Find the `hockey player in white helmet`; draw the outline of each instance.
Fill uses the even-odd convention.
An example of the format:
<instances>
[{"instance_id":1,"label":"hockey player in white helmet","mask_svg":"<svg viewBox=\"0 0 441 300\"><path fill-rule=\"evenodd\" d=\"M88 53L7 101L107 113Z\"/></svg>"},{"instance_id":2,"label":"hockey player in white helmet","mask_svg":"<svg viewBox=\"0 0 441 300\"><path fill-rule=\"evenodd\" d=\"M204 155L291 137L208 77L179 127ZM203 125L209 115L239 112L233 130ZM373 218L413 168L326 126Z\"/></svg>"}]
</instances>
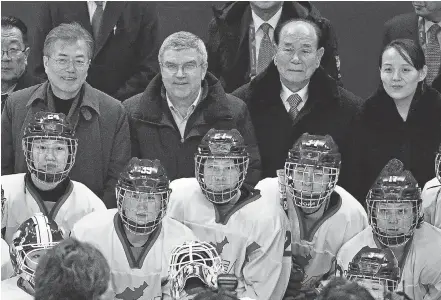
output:
<instances>
[{"instance_id":1,"label":"hockey player in white helmet","mask_svg":"<svg viewBox=\"0 0 441 300\"><path fill-rule=\"evenodd\" d=\"M267 178L259 182L256 186L264 197L270 197L275 201L280 198L284 198L284 192L286 192L286 198L283 202L290 222L293 266L288 287L285 294L286 299L298 297L308 299L314 299L317 295L320 282L326 279L333 270L335 257L341 246L367 226L367 216L361 204L345 190L337 185L341 161L339 150L331 136L311 135L305 132L294 144L288 154L283 172L279 172L279 178ZM279 190L279 181L282 185Z\"/></svg>"},{"instance_id":2,"label":"hockey player in white helmet","mask_svg":"<svg viewBox=\"0 0 441 300\"><path fill-rule=\"evenodd\" d=\"M85 215L96 210L105 210L105 205L96 195L83 184L69 179L68 175L74 164L78 143L73 130L63 113L38 112L26 127L22 142L22 147L28 168L28 173L6 175L1 177L2 184L7 200L6 211L7 213L5 239L10 244L12 235L20 224L34 214L40 212L54 220L68 235L75 222Z\"/></svg>"},{"instance_id":3,"label":"hockey player in white helmet","mask_svg":"<svg viewBox=\"0 0 441 300\"><path fill-rule=\"evenodd\" d=\"M281 299L288 281L291 262L290 243L285 241L291 236L287 232L289 225L286 217L278 202L262 197L258 191L244 183L249 161L249 157L242 137L237 130L222 130L210 129L202 140L195 155L195 178L185 178L174 180L171 184L172 192L169 210L170 216L182 222L191 228L199 239L214 245L222 260L223 272L235 275L238 280L236 291L239 298L248 297L254 299Z\"/></svg>"},{"instance_id":4,"label":"hockey player in white helmet","mask_svg":"<svg viewBox=\"0 0 441 300\"><path fill-rule=\"evenodd\" d=\"M174 247L188 240L195 240L196 238L189 228L167 216L166 211L171 191L167 175L159 160L153 160L132 158L121 174L116 186L117 204L118 209L110 209L106 211L95 212L85 217L76 224L72 231L72 235L81 241L90 243L100 250L108 261L110 266L112 287L115 299L140 299L144 300L161 299L171 299L170 292L170 283L168 279L169 262L171 253Z\"/></svg>"},{"instance_id":5,"label":"hockey player in white helmet","mask_svg":"<svg viewBox=\"0 0 441 300\"><path fill-rule=\"evenodd\" d=\"M18 228L14 234L10 246L10 256L13 267L17 276L12 277L1 282L1 298L15 300L28 299L33 299L35 282L34 277L35 272L39 259L44 255L46 251L54 246L63 240L63 233L54 221L49 220L46 216L41 213L37 213L22 224Z\"/></svg>"},{"instance_id":6,"label":"hockey player in white helmet","mask_svg":"<svg viewBox=\"0 0 441 300\"><path fill-rule=\"evenodd\" d=\"M441 299L441 256L439 252L441 241L441 231L433 226L423 221L421 202L421 191L415 179L410 171L404 169L402 162L393 158L383 169L368 193L367 198L368 217L370 226L346 243L340 250L337 257L337 263L343 272L347 272L349 264L355 255L365 246L382 249L390 249L399 262L400 273L400 283L395 291L404 291L412 300Z\"/></svg>"},{"instance_id":7,"label":"hockey player in white helmet","mask_svg":"<svg viewBox=\"0 0 441 300\"><path fill-rule=\"evenodd\" d=\"M423 189L422 194L422 204L424 215L424 220L429 223L436 227L441 229L441 143L440 145L435 160L435 178L426 183Z\"/></svg>"}]
</instances>

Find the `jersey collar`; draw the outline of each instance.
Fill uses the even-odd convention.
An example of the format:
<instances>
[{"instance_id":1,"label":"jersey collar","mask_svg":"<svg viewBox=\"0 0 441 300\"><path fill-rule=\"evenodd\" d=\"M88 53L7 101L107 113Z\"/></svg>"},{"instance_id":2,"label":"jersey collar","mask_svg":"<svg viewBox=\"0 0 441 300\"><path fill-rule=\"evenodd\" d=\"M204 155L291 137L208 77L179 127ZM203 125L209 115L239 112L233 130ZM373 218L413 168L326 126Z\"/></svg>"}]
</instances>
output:
<instances>
[{"instance_id":1,"label":"jersey collar","mask_svg":"<svg viewBox=\"0 0 441 300\"><path fill-rule=\"evenodd\" d=\"M154 231L150 235L147 241L140 254L138 259L136 259L131 248L131 245L129 241L125 232L123 223L119 214L117 211L114 217L114 226L118 237L124 250L126 257L127 261L129 264L130 268L135 269L141 269L148 253L156 241L161 231L162 227L162 223L160 223Z\"/></svg>"}]
</instances>

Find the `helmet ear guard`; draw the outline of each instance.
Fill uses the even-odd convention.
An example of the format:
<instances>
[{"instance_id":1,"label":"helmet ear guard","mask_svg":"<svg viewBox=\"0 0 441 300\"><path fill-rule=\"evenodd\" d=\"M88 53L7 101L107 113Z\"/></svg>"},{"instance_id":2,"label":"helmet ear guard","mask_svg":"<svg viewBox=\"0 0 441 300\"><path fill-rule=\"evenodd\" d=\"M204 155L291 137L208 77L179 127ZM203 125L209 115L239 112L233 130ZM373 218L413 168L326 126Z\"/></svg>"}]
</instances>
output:
<instances>
[{"instance_id":1,"label":"helmet ear guard","mask_svg":"<svg viewBox=\"0 0 441 300\"><path fill-rule=\"evenodd\" d=\"M330 135L323 136L304 133L294 144L288 153L288 157L285 163L285 182L288 193L296 206L304 208L319 208L325 201L329 199L337 183L340 170L341 158L337 145Z\"/></svg>"},{"instance_id":2,"label":"helmet ear guard","mask_svg":"<svg viewBox=\"0 0 441 300\"><path fill-rule=\"evenodd\" d=\"M20 225L12 237L12 241L10 244L10 252L11 262L15 272L19 276L30 283L33 288L35 283L34 279L35 271L27 262L32 261L31 254L36 251L44 249L50 249L63 240L63 232L53 220L48 221L48 218L41 213L36 213L34 216L28 219Z\"/></svg>"},{"instance_id":3,"label":"helmet ear guard","mask_svg":"<svg viewBox=\"0 0 441 300\"><path fill-rule=\"evenodd\" d=\"M171 295L173 299L180 299L186 295L187 281L192 278L197 278L207 287L213 289L217 289L217 278L219 274L223 273L221 259L214 246L207 242L195 241L188 241L175 247L172 251L169 266L169 275L171 282Z\"/></svg>"},{"instance_id":4,"label":"helmet ear guard","mask_svg":"<svg viewBox=\"0 0 441 300\"><path fill-rule=\"evenodd\" d=\"M243 138L237 129L227 130L222 130L210 129L202 140L195 155L195 176L198 181L202 191L208 200L216 204L222 204L227 203L233 199L238 193L245 179L249 163L249 158ZM215 161L219 164L224 164L229 167L220 167L223 171L206 172L207 164L214 163ZM214 183L218 186L213 187Z\"/></svg>"},{"instance_id":5,"label":"helmet ear guard","mask_svg":"<svg viewBox=\"0 0 441 300\"><path fill-rule=\"evenodd\" d=\"M422 203L421 196L421 190L416 180L410 171L404 169L403 163L397 159L392 159L383 169L378 177L369 191L366 199L368 216L370 224L373 228L373 232L379 242L386 246L391 247L402 245L406 243L413 235L415 229L418 228L423 221ZM412 209L413 214L411 224L408 229L395 226L394 229L397 233L393 234L386 228L380 228L378 221L380 218L378 214L380 207L388 212L388 217L384 220L385 222L393 217L401 221L406 219L404 215L396 215L398 210L396 207L390 208L390 205L397 205L399 204L409 204ZM398 232L404 230L408 231L404 233Z\"/></svg>"},{"instance_id":6,"label":"helmet ear guard","mask_svg":"<svg viewBox=\"0 0 441 300\"><path fill-rule=\"evenodd\" d=\"M171 191L169 187L169 180L164 168L159 160L139 159L134 156L130 161L121 174L116 185L117 205L121 219L126 229L135 234L148 234L154 231L158 227L165 215ZM143 213L139 213L139 207L147 207Z\"/></svg>"},{"instance_id":7,"label":"helmet ear guard","mask_svg":"<svg viewBox=\"0 0 441 300\"><path fill-rule=\"evenodd\" d=\"M59 183L67 177L75 162L76 153L78 144L78 139L74 138L75 130L68 121L63 113L41 112L37 112L33 118L25 129L22 141L22 148L29 171L39 180L44 183L55 184ZM40 165L41 161L35 161L34 152L44 156L47 160L47 155L58 150L48 149L47 141L53 141L57 149L61 145L66 145L67 150L65 166L61 167L61 170L54 170L44 165ZM52 165L60 163L55 160L51 162Z\"/></svg>"}]
</instances>

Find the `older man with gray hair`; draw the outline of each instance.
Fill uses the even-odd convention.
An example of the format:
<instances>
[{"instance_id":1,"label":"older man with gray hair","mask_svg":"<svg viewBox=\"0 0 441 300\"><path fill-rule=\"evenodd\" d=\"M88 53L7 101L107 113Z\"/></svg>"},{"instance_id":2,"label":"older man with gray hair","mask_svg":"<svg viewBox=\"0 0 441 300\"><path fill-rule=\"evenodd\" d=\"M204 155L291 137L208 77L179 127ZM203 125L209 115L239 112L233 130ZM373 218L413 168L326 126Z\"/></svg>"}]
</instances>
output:
<instances>
[{"instance_id":1,"label":"older man with gray hair","mask_svg":"<svg viewBox=\"0 0 441 300\"><path fill-rule=\"evenodd\" d=\"M2 175L26 172L27 167L22 149L22 141L24 130L37 112L44 111L66 114L68 122L73 125L78 144L76 160L70 174L71 179L83 183L103 200L108 208L116 207L114 189L119 173L130 158L130 149L129 130L126 113L120 102L100 91L95 89L85 82L93 51L94 43L91 34L77 23L59 25L50 31L45 40L43 62L48 81L11 94L6 103L1 120L1 165ZM39 193L40 200L45 202L45 197L60 197L53 209L55 213L65 199L59 191ZM57 154L56 149L45 159L54 160ZM51 164L47 164L46 168L51 168Z\"/></svg>"},{"instance_id":2,"label":"older man with gray hair","mask_svg":"<svg viewBox=\"0 0 441 300\"><path fill-rule=\"evenodd\" d=\"M132 155L140 158L159 159L164 165L171 180L184 177L194 177L194 154L203 137L211 128L228 130L235 128L241 133L244 138L250 158L250 166L246 179L247 183L254 185L260 180L260 157L255 139L254 130L247 107L243 101L231 95L225 93L219 80L207 71L207 53L205 45L200 38L191 33L180 31L172 34L165 39L159 51L159 57L160 73L149 84L144 92L126 100L123 104L128 112L131 135Z\"/></svg>"}]
</instances>

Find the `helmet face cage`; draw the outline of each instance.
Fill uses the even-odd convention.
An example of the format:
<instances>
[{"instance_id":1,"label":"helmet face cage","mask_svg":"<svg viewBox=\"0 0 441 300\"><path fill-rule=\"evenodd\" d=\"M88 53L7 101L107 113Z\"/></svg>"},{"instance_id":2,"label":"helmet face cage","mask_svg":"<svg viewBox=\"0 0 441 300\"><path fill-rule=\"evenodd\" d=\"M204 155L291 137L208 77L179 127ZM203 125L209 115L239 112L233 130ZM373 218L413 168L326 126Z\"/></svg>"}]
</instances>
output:
<instances>
[{"instance_id":1,"label":"helmet face cage","mask_svg":"<svg viewBox=\"0 0 441 300\"><path fill-rule=\"evenodd\" d=\"M437 154L435 160L435 173L438 180L441 184L441 147L440 145L440 150Z\"/></svg>"},{"instance_id":2,"label":"helmet face cage","mask_svg":"<svg viewBox=\"0 0 441 300\"><path fill-rule=\"evenodd\" d=\"M46 183L58 183L67 178L75 162L77 147L77 140L72 138L58 137L32 136L23 138L22 143L24 153L28 169L34 175L40 180ZM66 150L57 148L55 149L46 149L45 141L53 140L55 145L60 144L65 144L67 147L67 152L64 167L58 165L59 163L56 158L55 158L51 164L45 163L48 165L38 165L42 162L37 161L35 157L41 155L47 156L48 152L52 152L54 157L58 153ZM56 171L50 170L52 169L56 169ZM33 153L37 154L34 157Z\"/></svg>"},{"instance_id":3,"label":"helmet face cage","mask_svg":"<svg viewBox=\"0 0 441 300\"><path fill-rule=\"evenodd\" d=\"M126 229L135 234L149 234L155 230L165 216L171 191L169 188L169 180L159 160L152 161L147 159L132 158L125 170L120 176L116 186L117 205L119 214Z\"/></svg>"},{"instance_id":4,"label":"helmet face cage","mask_svg":"<svg viewBox=\"0 0 441 300\"><path fill-rule=\"evenodd\" d=\"M203 193L208 200L214 203L219 204L227 203L233 199L235 195L237 195L245 179L249 162L249 157L244 157L224 156L226 157L210 156L196 155L195 160L195 169L196 177ZM234 161L227 168L217 174L216 171L209 175L205 170L207 166L207 162L214 161L225 161L228 165L228 161ZM215 190L209 186L212 184L216 184L219 190ZM223 185L225 181L227 184Z\"/></svg>"},{"instance_id":5,"label":"helmet face cage","mask_svg":"<svg viewBox=\"0 0 441 300\"><path fill-rule=\"evenodd\" d=\"M74 131L66 120L65 115L61 113L37 112L33 121L32 120L26 128L22 141L22 147L29 171L39 180L46 183L58 183L67 177L75 162L78 140L74 138Z\"/></svg>"},{"instance_id":6,"label":"helmet face cage","mask_svg":"<svg viewBox=\"0 0 441 300\"><path fill-rule=\"evenodd\" d=\"M368 218L374 234L381 244L390 247L403 245L412 237L415 230L420 221L422 211L421 210L421 200L416 199L403 201L397 200L375 199L368 199L367 202ZM399 203L407 203L411 204L412 213L411 215L403 209L395 207L390 207L391 205L395 205ZM385 223L391 220L397 220L396 225L388 224L388 228L382 228L378 221ZM380 208L382 212L382 216L379 215Z\"/></svg>"},{"instance_id":7,"label":"helmet face cage","mask_svg":"<svg viewBox=\"0 0 441 300\"><path fill-rule=\"evenodd\" d=\"M149 234L155 230L165 216L171 190L167 190L162 192L153 192L149 193L137 191L121 186L117 186L116 189L118 211L125 226L130 232L137 234ZM141 214L137 214L142 206L147 207L146 211ZM159 195L160 200L156 201ZM128 201L132 201L129 206Z\"/></svg>"},{"instance_id":8,"label":"helmet face cage","mask_svg":"<svg viewBox=\"0 0 441 300\"><path fill-rule=\"evenodd\" d=\"M285 182L287 189L287 193L292 198L295 205L304 208L319 208L331 195L337 183L339 177L341 158L337 146L330 136L316 136L305 133L296 142L293 147L289 152L284 168L285 172Z\"/></svg>"},{"instance_id":9,"label":"helmet face cage","mask_svg":"<svg viewBox=\"0 0 441 300\"><path fill-rule=\"evenodd\" d=\"M405 244L413 235L415 229L423 221L422 208L421 191L415 179L409 171L403 169L403 163L393 158L386 166L381 173L368 193L366 201L369 221L373 229L373 233L382 244L389 247L397 246Z\"/></svg>"},{"instance_id":10,"label":"helmet face cage","mask_svg":"<svg viewBox=\"0 0 441 300\"><path fill-rule=\"evenodd\" d=\"M57 224L53 221L49 223L47 217L40 213L37 213L31 218L25 221L18 229L13 236L10 246L10 252L11 262L14 268L15 273L34 286L35 283L34 278L35 270L32 266L28 266L27 261L30 261L36 265L39 263L34 261L31 258L36 251L50 249L63 240L63 235L62 230L58 228Z\"/></svg>"},{"instance_id":11,"label":"helmet face cage","mask_svg":"<svg viewBox=\"0 0 441 300\"><path fill-rule=\"evenodd\" d=\"M185 288L187 280L191 278L198 278L207 286L214 289L217 289L217 275L223 272L221 259L213 246L206 242L190 241L174 248L171 255L169 270L169 274L171 281L171 295L173 299L180 299L186 295Z\"/></svg>"},{"instance_id":12,"label":"helmet face cage","mask_svg":"<svg viewBox=\"0 0 441 300\"><path fill-rule=\"evenodd\" d=\"M216 204L222 204L227 203L233 199L238 193L245 179L247 173L249 162L249 156L246 151L243 139L239 132L235 129L229 130L219 130L211 129L204 137L195 155L195 176L198 181L203 193L208 200Z\"/></svg>"}]
</instances>

